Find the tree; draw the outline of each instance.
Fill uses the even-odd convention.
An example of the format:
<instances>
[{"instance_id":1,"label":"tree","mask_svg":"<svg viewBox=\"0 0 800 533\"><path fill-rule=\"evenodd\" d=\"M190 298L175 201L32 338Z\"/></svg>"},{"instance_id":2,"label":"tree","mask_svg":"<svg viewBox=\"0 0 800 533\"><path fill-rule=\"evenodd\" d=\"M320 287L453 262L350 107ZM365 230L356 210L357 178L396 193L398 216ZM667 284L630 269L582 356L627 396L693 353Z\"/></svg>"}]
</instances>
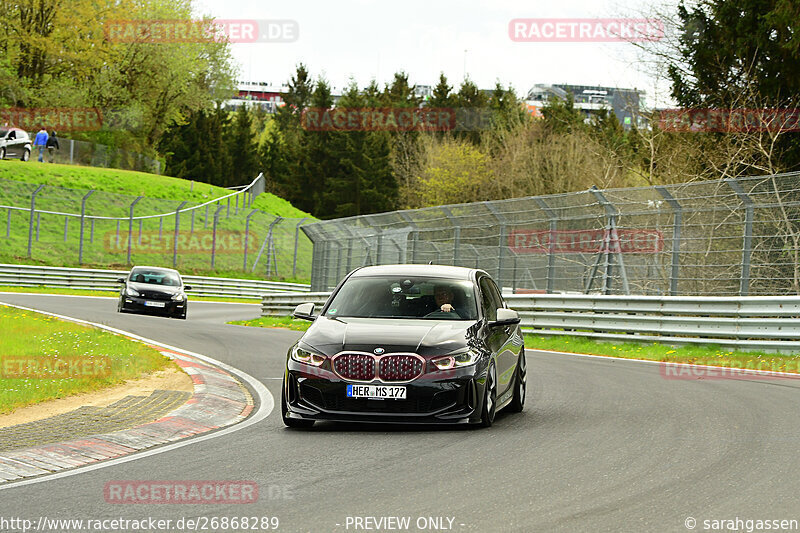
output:
<instances>
[{"instance_id":1,"label":"tree","mask_svg":"<svg viewBox=\"0 0 800 533\"><path fill-rule=\"evenodd\" d=\"M253 120L251 114L246 105L240 105L231 124L230 131L226 136L231 162L230 170L227 181L229 186L235 186L248 184L254 179L258 171L258 146L253 128Z\"/></svg>"}]
</instances>

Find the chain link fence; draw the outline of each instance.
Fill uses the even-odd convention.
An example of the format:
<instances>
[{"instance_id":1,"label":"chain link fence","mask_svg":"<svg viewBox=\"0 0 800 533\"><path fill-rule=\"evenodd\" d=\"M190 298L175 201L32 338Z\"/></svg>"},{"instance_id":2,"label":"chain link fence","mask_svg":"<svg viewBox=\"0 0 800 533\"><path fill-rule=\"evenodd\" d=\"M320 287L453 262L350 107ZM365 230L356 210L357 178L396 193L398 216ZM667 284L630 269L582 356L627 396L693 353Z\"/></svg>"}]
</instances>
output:
<instances>
[{"instance_id":1,"label":"chain link fence","mask_svg":"<svg viewBox=\"0 0 800 533\"><path fill-rule=\"evenodd\" d=\"M120 149L112 148L102 144L59 138L59 149L51 152L44 150L44 161L50 163L70 164L97 167L114 168L139 171L161 175L161 162L141 154ZM31 156L31 161L37 161L39 153L39 148L35 146Z\"/></svg>"},{"instance_id":2,"label":"chain link fence","mask_svg":"<svg viewBox=\"0 0 800 533\"><path fill-rule=\"evenodd\" d=\"M302 227L313 243L311 291L331 290L351 269L364 265L400 263L434 263L481 268L492 274L504 287L518 293L579 293L669 295L755 295L800 294L800 172L775 175L706 181L651 187L600 190L595 188L582 192L437 207L362 216L313 223Z\"/></svg>"},{"instance_id":3,"label":"chain link fence","mask_svg":"<svg viewBox=\"0 0 800 533\"><path fill-rule=\"evenodd\" d=\"M40 185L0 179L0 263L26 262L47 265L86 265L124 267L128 265L143 264L203 272L248 273L272 279L310 279L311 243L300 229L301 225L312 220L280 217L251 208L254 198L265 191L265 179L260 175L246 188L203 203L178 201L120 194Z\"/></svg>"}]
</instances>

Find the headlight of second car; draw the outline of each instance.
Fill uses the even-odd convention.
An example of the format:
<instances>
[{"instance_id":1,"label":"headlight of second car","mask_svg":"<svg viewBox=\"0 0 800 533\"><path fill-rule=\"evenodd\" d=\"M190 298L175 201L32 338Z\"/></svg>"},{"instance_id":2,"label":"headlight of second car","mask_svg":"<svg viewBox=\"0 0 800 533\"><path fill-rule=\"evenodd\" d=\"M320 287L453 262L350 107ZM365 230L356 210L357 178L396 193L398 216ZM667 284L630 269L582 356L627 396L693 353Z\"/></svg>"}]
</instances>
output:
<instances>
[{"instance_id":1,"label":"headlight of second car","mask_svg":"<svg viewBox=\"0 0 800 533\"><path fill-rule=\"evenodd\" d=\"M480 357L480 352L473 350L463 352L441 357L434 358L430 361L440 370L447 370L469 366L477 363Z\"/></svg>"},{"instance_id":2,"label":"headlight of second car","mask_svg":"<svg viewBox=\"0 0 800 533\"><path fill-rule=\"evenodd\" d=\"M321 366L324 362L326 358L325 356L303 349L298 346L293 346L291 353L291 358L295 361L313 366Z\"/></svg>"},{"instance_id":3,"label":"headlight of second car","mask_svg":"<svg viewBox=\"0 0 800 533\"><path fill-rule=\"evenodd\" d=\"M127 296L134 296L138 297L140 295L139 292L132 288L128 287L129 288L126 288L125 292Z\"/></svg>"},{"instance_id":4,"label":"headlight of second car","mask_svg":"<svg viewBox=\"0 0 800 533\"><path fill-rule=\"evenodd\" d=\"M186 297L186 295L184 293L180 292L175 294L174 294L171 299L174 301L183 301Z\"/></svg>"}]
</instances>

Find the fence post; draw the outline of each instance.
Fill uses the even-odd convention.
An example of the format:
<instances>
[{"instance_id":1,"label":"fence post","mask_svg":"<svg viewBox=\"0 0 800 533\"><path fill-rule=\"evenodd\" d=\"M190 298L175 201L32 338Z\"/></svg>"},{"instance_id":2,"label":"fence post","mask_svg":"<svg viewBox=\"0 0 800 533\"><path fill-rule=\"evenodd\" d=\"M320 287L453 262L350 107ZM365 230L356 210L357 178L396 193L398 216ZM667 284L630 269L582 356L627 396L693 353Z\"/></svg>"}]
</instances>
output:
<instances>
[{"instance_id":1,"label":"fence post","mask_svg":"<svg viewBox=\"0 0 800 533\"><path fill-rule=\"evenodd\" d=\"M244 253L243 266L242 270L246 272L247 264L247 260L249 237L249 230L250 220L252 216L258 212L257 210L253 210L246 218L246 222L244 242Z\"/></svg>"},{"instance_id":2,"label":"fence post","mask_svg":"<svg viewBox=\"0 0 800 533\"><path fill-rule=\"evenodd\" d=\"M79 240L79 244L78 263L82 264L83 247L84 239L85 212L86 207L86 203L89 197L93 194L94 190L92 188L87 194L83 196L81 206L80 231ZM93 224L94 219L92 219Z\"/></svg>"},{"instance_id":3,"label":"fence post","mask_svg":"<svg viewBox=\"0 0 800 533\"><path fill-rule=\"evenodd\" d=\"M191 212L191 218L190 233L193 234L194 230L195 221L195 217L196 209L192 209Z\"/></svg>"},{"instance_id":4,"label":"fence post","mask_svg":"<svg viewBox=\"0 0 800 533\"><path fill-rule=\"evenodd\" d=\"M277 276L277 259L274 247L274 241L273 232L274 228L283 218L279 216L270 224L268 231L267 263L266 268L266 276L269 277L271 269L271 266L274 266L275 273Z\"/></svg>"},{"instance_id":5,"label":"fence post","mask_svg":"<svg viewBox=\"0 0 800 533\"><path fill-rule=\"evenodd\" d=\"M74 160L73 156L74 154L74 140L70 139L70 164L73 164Z\"/></svg>"},{"instance_id":6,"label":"fence post","mask_svg":"<svg viewBox=\"0 0 800 533\"><path fill-rule=\"evenodd\" d=\"M36 234L35 239L37 243L39 240L40 221L41 213L37 211L36 216Z\"/></svg>"},{"instance_id":7,"label":"fence post","mask_svg":"<svg viewBox=\"0 0 800 533\"><path fill-rule=\"evenodd\" d=\"M27 257L31 259L31 253L33 234L34 223L35 203L36 195L46 186L42 184L31 194L31 203L29 225L29 231L27 251ZM38 220L37 222L37 242L38 240Z\"/></svg>"},{"instance_id":8,"label":"fence post","mask_svg":"<svg viewBox=\"0 0 800 533\"><path fill-rule=\"evenodd\" d=\"M135 206L144 196L139 196L130 204L129 211L129 230L127 242L127 264L130 265L131 263L132 237L133 218L133 214Z\"/></svg>"},{"instance_id":9,"label":"fence post","mask_svg":"<svg viewBox=\"0 0 800 533\"><path fill-rule=\"evenodd\" d=\"M620 274L623 284L623 290L625 294L630 294L627 276L623 260L621 247L617 230L617 219L620 213L616 208L602 193L596 186L592 186L589 190L603 207L605 211L607 220L603 243L604 250L599 254L588 283L587 290L587 294L590 288L602 255L604 259L603 284L603 294L609 294L611 286L613 266L611 251L612 241L614 242L615 250L620 269Z\"/></svg>"},{"instance_id":10,"label":"fence post","mask_svg":"<svg viewBox=\"0 0 800 533\"><path fill-rule=\"evenodd\" d=\"M549 206L543 198L537 197L533 199L548 218L549 222L548 258L546 289L546 294L552 294L554 290L555 266L555 239L558 222L558 218L555 212ZM516 264L516 256L515 258L515 266Z\"/></svg>"},{"instance_id":11,"label":"fence post","mask_svg":"<svg viewBox=\"0 0 800 533\"><path fill-rule=\"evenodd\" d=\"M298 250L299 240L299 235L300 227L307 218L303 218L296 224L295 235L294 250L293 257L292 278L296 280L296 271Z\"/></svg>"},{"instance_id":12,"label":"fence post","mask_svg":"<svg viewBox=\"0 0 800 533\"><path fill-rule=\"evenodd\" d=\"M209 213L209 204L206 204L205 208L204 225L204 229L208 229L207 228Z\"/></svg>"},{"instance_id":13,"label":"fence post","mask_svg":"<svg viewBox=\"0 0 800 533\"><path fill-rule=\"evenodd\" d=\"M68 233L68 228L69 216L65 216L64 235L63 240L66 244L67 241Z\"/></svg>"},{"instance_id":14,"label":"fence post","mask_svg":"<svg viewBox=\"0 0 800 533\"><path fill-rule=\"evenodd\" d=\"M744 191L735 178L725 178L724 180L737 195L745 206L745 224L743 240L742 265L740 283L740 296L747 296L749 292L750 273L752 249L752 238L754 211L754 202Z\"/></svg>"},{"instance_id":15,"label":"fence post","mask_svg":"<svg viewBox=\"0 0 800 533\"><path fill-rule=\"evenodd\" d=\"M9 207L7 210L7 223L6 234L6 238L10 238L10 232L11 214L11 210Z\"/></svg>"},{"instance_id":16,"label":"fence post","mask_svg":"<svg viewBox=\"0 0 800 533\"><path fill-rule=\"evenodd\" d=\"M665 187L661 186L656 186L655 188L670 206L673 211L673 215L674 223L673 227L672 248L670 283L670 296L678 295L679 266L680 262L681 230L682 228L682 207L678 201L673 197Z\"/></svg>"},{"instance_id":17,"label":"fence post","mask_svg":"<svg viewBox=\"0 0 800 533\"><path fill-rule=\"evenodd\" d=\"M440 209L444 212L446 216L453 226L453 234L454 238L453 249L453 256L452 263L454 266L458 266L459 247L460 243L461 227L457 222L455 218L450 210L447 206L441 206Z\"/></svg>"},{"instance_id":18,"label":"fence post","mask_svg":"<svg viewBox=\"0 0 800 533\"><path fill-rule=\"evenodd\" d=\"M184 201L176 208L175 215L175 227L174 232L173 255L173 268L177 268L177 253L178 247L179 227L179 223L180 211L189 201Z\"/></svg>"},{"instance_id":19,"label":"fence post","mask_svg":"<svg viewBox=\"0 0 800 533\"><path fill-rule=\"evenodd\" d=\"M498 257L497 276L496 278L502 289L503 284L502 275L502 265L504 257L504 252L507 245L507 219L497 208L492 202L485 201L483 203L496 219L500 225L500 233L498 237Z\"/></svg>"},{"instance_id":20,"label":"fence post","mask_svg":"<svg viewBox=\"0 0 800 533\"><path fill-rule=\"evenodd\" d=\"M215 265L215 258L216 238L217 228L219 215L221 210L222 210L223 206L220 206L216 211L213 217L212 243L211 258L211 268L214 269Z\"/></svg>"},{"instance_id":21,"label":"fence post","mask_svg":"<svg viewBox=\"0 0 800 533\"><path fill-rule=\"evenodd\" d=\"M414 264L416 263L417 250L417 244L419 237L419 232L417 224L413 220L408 213L399 210L398 214L412 227L412 232L410 233L414 236L411 239L411 263Z\"/></svg>"},{"instance_id":22,"label":"fence post","mask_svg":"<svg viewBox=\"0 0 800 533\"><path fill-rule=\"evenodd\" d=\"M231 204L230 200L230 196L228 196L227 201L227 207L226 214L226 218L229 218L230 216L230 204Z\"/></svg>"}]
</instances>

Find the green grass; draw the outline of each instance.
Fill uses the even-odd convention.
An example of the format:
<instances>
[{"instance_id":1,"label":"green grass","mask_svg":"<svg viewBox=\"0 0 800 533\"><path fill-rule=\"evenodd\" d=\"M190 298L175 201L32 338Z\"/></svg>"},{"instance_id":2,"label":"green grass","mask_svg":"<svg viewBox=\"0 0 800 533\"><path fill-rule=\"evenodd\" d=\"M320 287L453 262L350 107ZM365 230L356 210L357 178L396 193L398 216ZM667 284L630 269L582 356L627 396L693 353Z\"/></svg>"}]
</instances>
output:
<instances>
[{"instance_id":1,"label":"green grass","mask_svg":"<svg viewBox=\"0 0 800 533\"><path fill-rule=\"evenodd\" d=\"M311 326L312 322L303 320L294 319L285 315L284 317L261 317L256 319L235 321L228 322L228 324L256 327L269 328L281 328L301 331L305 331Z\"/></svg>"},{"instance_id":2,"label":"green grass","mask_svg":"<svg viewBox=\"0 0 800 533\"><path fill-rule=\"evenodd\" d=\"M800 373L800 354L783 354L752 351L734 351L723 349L716 345L696 345L676 346L654 343L623 343L599 342L579 337L547 337L525 334L525 348L587 354L656 361L755 369L782 372Z\"/></svg>"},{"instance_id":3,"label":"green grass","mask_svg":"<svg viewBox=\"0 0 800 533\"><path fill-rule=\"evenodd\" d=\"M76 289L37 286L35 287L13 287L0 285L0 292L49 294L60 295L96 296L109 297L116 297L120 294L114 291L107 291ZM242 303L253 303L260 304L262 299L254 298L232 298L192 295L190 290L188 293L189 301L229 302Z\"/></svg>"},{"instance_id":4,"label":"green grass","mask_svg":"<svg viewBox=\"0 0 800 533\"><path fill-rule=\"evenodd\" d=\"M18 408L50 400L98 390L138 378L173 364L170 360L156 350L145 345L98 329L60 320L41 314L0 305L0 414L8 413ZM40 365L60 360L74 359L81 363L107 363L108 373L102 372L100 376L87 377L83 374L55 379L40 377L45 372L35 372L25 361L34 360ZM23 379L20 375L31 376Z\"/></svg>"},{"instance_id":5,"label":"green grass","mask_svg":"<svg viewBox=\"0 0 800 533\"><path fill-rule=\"evenodd\" d=\"M130 204L136 195L146 196L135 205L134 216L173 213L182 200L190 200L184 209L229 194L229 190L201 183L133 171L16 161L0 161L0 204L29 208L31 195L37 184L49 184L36 197L36 210L60 212L80 213L82 197L91 189L96 190L87 201L86 215L128 218ZM256 198L252 207L257 213L250 218L247 264L245 269L242 239L246 216L252 212L233 201L228 210L227 199L218 219L218 246L213 268L211 264L210 244L216 205L182 213L179 220L179 234L188 242L194 240L198 245L192 250L179 251L177 265L179 271L190 274L300 281L309 280L312 244L300 231L297 266L294 262L295 228L300 219L312 217L272 194L266 193ZM0 263L78 266L79 220L73 217L65 224L65 217L39 213L38 234L34 233L30 258L27 252L30 216L25 212L0 210ZM82 266L89 268L127 268L127 221L96 220L93 227L88 221L84 230L84 246ZM139 223L134 223L131 263L172 267L172 239L175 229L175 217L171 216L163 219L145 219L140 227L144 236L140 246ZM267 273L268 250L264 250L254 271L253 267L276 215L284 218L273 229L275 257L270 258L270 269ZM230 247L225 247L225 235L239 236Z\"/></svg>"}]
</instances>

